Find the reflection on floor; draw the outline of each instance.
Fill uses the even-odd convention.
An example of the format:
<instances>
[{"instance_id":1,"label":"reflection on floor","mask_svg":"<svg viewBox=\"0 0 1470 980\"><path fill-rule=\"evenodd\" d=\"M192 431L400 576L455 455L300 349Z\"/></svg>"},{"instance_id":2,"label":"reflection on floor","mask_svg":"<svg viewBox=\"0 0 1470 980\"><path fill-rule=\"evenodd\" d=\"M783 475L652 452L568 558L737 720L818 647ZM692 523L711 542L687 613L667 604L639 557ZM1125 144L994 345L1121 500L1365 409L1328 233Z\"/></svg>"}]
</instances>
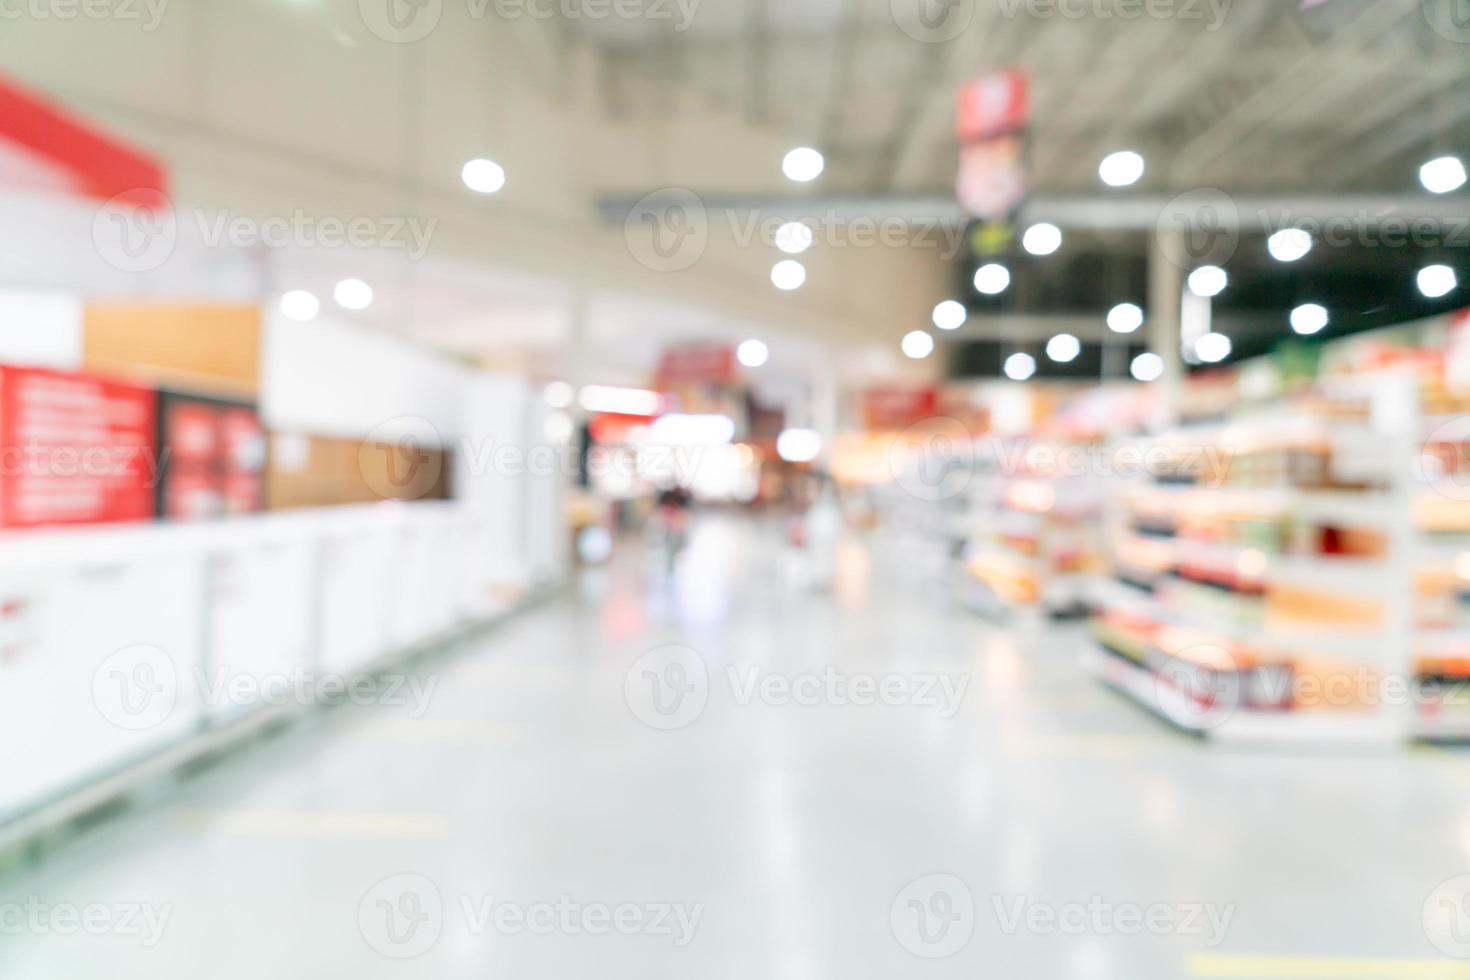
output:
<instances>
[{"instance_id":1,"label":"reflection on floor","mask_svg":"<svg viewBox=\"0 0 1470 980\"><path fill-rule=\"evenodd\" d=\"M726 978L1075 977L1470 977L1470 960L1445 959L1425 935L1422 915L1436 885L1470 868L1470 766L1463 755L1426 750L1373 760L1226 754L1163 729L1077 672L1078 627L999 630L950 604L923 543L888 539L848 545L833 589L812 592L775 528L707 518L671 578L637 546L568 594L494 632L461 657L439 662L436 693L422 714L395 705L347 710L234 756L157 807L117 819L2 889L0 976L10 980L342 978ZM95 923L67 930L66 909Z\"/></svg>"}]
</instances>

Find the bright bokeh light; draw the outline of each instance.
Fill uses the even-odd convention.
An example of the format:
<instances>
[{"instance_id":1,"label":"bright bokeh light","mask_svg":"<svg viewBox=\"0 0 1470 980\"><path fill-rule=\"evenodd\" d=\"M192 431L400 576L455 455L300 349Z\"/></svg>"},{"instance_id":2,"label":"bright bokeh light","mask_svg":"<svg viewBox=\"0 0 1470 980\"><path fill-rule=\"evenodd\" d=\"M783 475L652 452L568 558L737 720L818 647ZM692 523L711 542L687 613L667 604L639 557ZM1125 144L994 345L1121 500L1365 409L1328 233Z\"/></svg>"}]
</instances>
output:
<instances>
[{"instance_id":1,"label":"bright bokeh light","mask_svg":"<svg viewBox=\"0 0 1470 980\"><path fill-rule=\"evenodd\" d=\"M778 229L774 238L775 244L779 250L787 254L796 255L804 252L811 247L814 241L814 233L811 227L800 222L793 222L783 223Z\"/></svg>"},{"instance_id":2,"label":"bright bokeh light","mask_svg":"<svg viewBox=\"0 0 1470 980\"><path fill-rule=\"evenodd\" d=\"M1216 266L1203 266L1193 271L1189 276L1188 283L1190 290L1197 295L1203 297L1213 297L1223 292L1228 285L1228 274L1223 268Z\"/></svg>"},{"instance_id":3,"label":"bright bokeh light","mask_svg":"<svg viewBox=\"0 0 1470 980\"><path fill-rule=\"evenodd\" d=\"M1062 333L1051 337L1046 346L1046 354L1053 361L1059 363L1070 363L1078 357L1081 351L1081 344L1076 336L1066 333Z\"/></svg>"},{"instance_id":4,"label":"bright bokeh light","mask_svg":"<svg viewBox=\"0 0 1470 980\"><path fill-rule=\"evenodd\" d=\"M1137 380L1143 382L1150 382L1158 380L1163 374L1165 365L1161 356L1151 352L1146 352L1140 354L1133 359L1131 366L1131 374Z\"/></svg>"},{"instance_id":5,"label":"bright bokeh light","mask_svg":"<svg viewBox=\"0 0 1470 980\"><path fill-rule=\"evenodd\" d=\"M917 360L926 358L933 352L935 345L933 337L925 331L917 330L906 334L901 343L902 350L906 357Z\"/></svg>"},{"instance_id":6,"label":"bright bokeh light","mask_svg":"<svg viewBox=\"0 0 1470 980\"><path fill-rule=\"evenodd\" d=\"M570 384L560 381L553 381L546 385L543 392L544 399L549 406L558 409L565 409L573 403L575 392Z\"/></svg>"},{"instance_id":7,"label":"bright bokeh light","mask_svg":"<svg viewBox=\"0 0 1470 980\"><path fill-rule=\"evenodd\" d=\"M339 306L349 310L362 310L367 308L372 304L374 297L374 292L369 284L360 279L350 278L338 282L334 289L334 299Z\"/></svg>"},{"instance_id":8,"label":"bright bokeh light","mask_svg":"<svg viewBox=\"0 0 1470 980\"><path fill-rule=\"evenodd\" d=\"M1046 256L1055 253L1062 246L1063 236L1061 230L1057 226L1047 223L1042 223L1029 227L1023 237L1022 244L1028 253L1038 256Z\"/></svg>"},{"instance_id":9,"label":"bright bokeh light","mask_svg":"<svg viewBox=\"0 0 1470 980\"><path fill-rule=\"evenodd\" d=\"M1015 381L1024 381L1030 379L1036 372L1037 367L1035 358L1028 353L1018 352L1010 355L1005 362L1004 371L1007 377Z\"/></svg>"},{"instance_id":10,"label":"bright bokeh light","mask_svg":"<svg viewBox=\"0 0 1470 980\"><path fill-rule=\"evenodd\" d=\"M1329 314L1326 308L1319 304L1309 303L1297 306L1290 314L1290 323L1294 332L1300 335L1307 336L1318 333L1329 324Z\"/></svg>"},{"instance_id":11,"label":"bright bokeh light","mask_svg":"<svg viewBox=\"0 0 1470 980\"><path fill-rule=\"evenodd\" d=\"M764 366L769 361L769 348L764 342L754 339L750 339L741 343L737 350L737 358L742 365L748 368L758 368Z\"/></svg>"},{"instance_id":12,"label":"bright bokeh light","mask_svg":"<svg viewBox=\"0 0 1470 980\"><path fill-rule=\"evenodd\" d=\"M1429 266L1421 270L1417 276L1417 286L1421 293L1428 298L1433 299L1443 297L1456 289L1458 285L1457 276L1454 269L1447 265L1438 264Z\"/></svg>"},{"instance_id":13,"label":"bright bokeh light","mask_svg":"<svg viewBox=\"0 0 1470 980\"><path fill-rule=\"evenodd\" d=\"M622 388L600 385L589 385L582 390L579 401L582 407L588 412L648 416L654 416L659 413L662 403L662 398L659 393L648 390Z\"/></svg>"},{"instance_id":14,"label":"bright bokeh light","mask_svg":"<svg viewBox=\"0 0 1470 980\"><path fill-rule=\"evenodd\" d=\"M1307 231L1297 228L1288 228L1275 233L1268 238L1267 249L1275 260L1286 263L1295 262L1306 256L1312 250L1314 243L1311 235Z\"/></svg>"},{"instance_id":15,"label":"bright bokeh light","mask_svg":"<svg viewBox=\"0 0 1470 980\"><path fill-rule=\"evenodd\" d=\"M487 159L479 158L467 162L462 169L462 180L469 189L484 194L493 194L501 190L506 182L506 172L497 162Z\"/></svg>"},{"instance_id":16,"label":"bright bokeh light","mask_svg":"<svg viewBox=\"0 0 1470 980\"><path fill-rule=\"evenodd\" d=\"M823 155L812 147L799 147L787 152L782 163L782 170L786 177L795 182L810 182L820 176L826 164Z\"/></svg>"},{"instance_id":17,"label":"bright bokeh light","mask_svg":"<svg viewBox=\"0 0 1470 980\"><path fill-rule=\"evenodd\" d=\"M1109 313L1107 317L1107 325L1114 333L1129 334L1136 332L1144 323L1144 311L1138 305L1131 303L1123 303L1115 306Z\"/></svg>"},{"instance_id":18,"label":"bright bokeh light","mask_svg":"<svg viewBox=\"0 0 1470 980\"><path fill-rule=\"evenodd\" d=\"M998 263L989 263L980 267L977 271L974 278L974 285L977 291L985 295L998 295L1002 293L1009 287L1011 280L1011 275L1007 267Z\"/></svg>"},{"instance_id":19,"label":"bright bokeh light","mask_svg":"<svg viewBox=\"0 0 1470 980\"><path fill-rule=\"evenodd\" d=\"M1126 187L1137 183L1145 173L1146 165L1144 158L1137 152L1127 150L1115 152L1104 158L1099 167L1099 176L1104 183L1112 187Z\"/></svg>"},{"instance_id":20,"label":"bright bokeh light","mask_svg":"<svg viewBox=\"0 0 1470 980\"><path fill-rule=\"evenodd\" d=\"M1467 171L1464 163L1460 158L1453 156L1443 156L1425 163L1420 169L1419 176L1422 185L1433 194L1444 194L1453 192L1464 186L1467 181Z\"/></svg>"},{"instance_id":21,"label":"bright bokeh light","mask_svg":"<svg viewBox=\"0 0 1470 980\"><path fill-rule=\"evenodd\" d=\"M663 446L708 446L729 444L733 440L736 430L735 422L729 417L721 414L668 414L659 418L650 426L649 437L652 443Z\"/></svg>"},{"instance_id":22,"label":"bright bokeh light","mask_svg":"<svg viewBox=\"0 0 1470 980\"><path fill-rule=\"evenodd\" d=\"M1203 363L1218 363L1224 361L1232 353L1233 345L1229 337L1223 334L1213 332L1204 335L1197 340L1195 346L1195 353Z\"/></svg>"},{"instance_id":23,"label":"bright bokeh light","mask_svg":"<svg viewBox=\"0 0 1470 980\"><path fill-rule=\"evenodd\" d=\"M806 270L802 264L794 260L784 260L774 264L770 275L772 283L779 289L786 291L792 291L800 288L805 283L807 276Z\"/></svg>"},{"instance_id":24,"label":"bright bokeh light","mask_svg":"<svg viewBox=\"0 0 1470 980\"><path fill-rule=\"evenodd\" d=\"M280 302L280 311L289 319L300 322L307 322L315 319L320 309L320 302L314 294L305 290L292 290L283 295Z\"/></svg>"},{"instance_id":25,"label":"bright bokeh light","mask_svg":"<svg viewBox=\"0 0 1470 980\"><path fill-rule=\"evenodd\" d=\"M968 318L968 313L963 304L953 300L946 300L935 306L932 316L932 321L938 329L949 331L956 330L963 326Z\"/></svg>"},{"instance_id":26,"label":"bright bokeh light","mask_svg":"<svg viewBox=\"0 0 1470 980\"><path fill-rule=\"evenodd\" d=\"M809 429L794 428L785 430L779 434L777 441L777 454L785 461L795 463L807 463L817 459L821 452L822 442L818 433Z\"/></svg>"}]
</instances>

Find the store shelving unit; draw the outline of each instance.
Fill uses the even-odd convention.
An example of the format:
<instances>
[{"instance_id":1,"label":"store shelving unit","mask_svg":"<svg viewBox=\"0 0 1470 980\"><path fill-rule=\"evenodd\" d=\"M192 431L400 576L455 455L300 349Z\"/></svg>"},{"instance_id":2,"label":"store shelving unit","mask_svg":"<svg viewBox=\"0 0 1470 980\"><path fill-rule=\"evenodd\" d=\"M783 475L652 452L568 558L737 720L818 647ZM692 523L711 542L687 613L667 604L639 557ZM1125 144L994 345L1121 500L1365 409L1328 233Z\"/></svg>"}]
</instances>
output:
<instances>
[{"instance_id":1,"label":"store shelving unit","mask_svg":"<svg viewBox=\"0 0 1470 980\"><path fill-rule=\"evenodd\" d=\"M1083 613L1089 608L1090 582L1099 565L1098 523L1102 504L1100 481L1094 473L1067 472L1055 464L1065 447L1044 442L1017 441L989 443L952 523L957 540L953 573L955 592L962 602L983 614L997 618L1065 616Z\"/></svg>"},{"instance_id":2,"label":"store shelving unit","mask_svg":"<svg viewBox=\"0 0 1470 980\"><path fill-rule=\"evenodd\" d=\"M1415 583L1420 580L1422 533L1415 523L1416 502L1427 492L1413 477L1419 422L1418 386L1401 372L1326 383L1257 412L1245 410L1208 425L1182 426L1140 446L1154 462L1147 477L1114 485L1106 535L1114 568L1096 588L1095 646L1084 664L1110 685L1180 728L1225 741L1391 747L1407 738L1452 733L1462 724L1422 710L1422 699L1382 697L1392 679L1419 679L1425 670L1423 618ZM1450 632L1433 640L1452 652L1458 641ZM1303 690L1340 693L1303 698Z\"/></svg>"}]
</instances>

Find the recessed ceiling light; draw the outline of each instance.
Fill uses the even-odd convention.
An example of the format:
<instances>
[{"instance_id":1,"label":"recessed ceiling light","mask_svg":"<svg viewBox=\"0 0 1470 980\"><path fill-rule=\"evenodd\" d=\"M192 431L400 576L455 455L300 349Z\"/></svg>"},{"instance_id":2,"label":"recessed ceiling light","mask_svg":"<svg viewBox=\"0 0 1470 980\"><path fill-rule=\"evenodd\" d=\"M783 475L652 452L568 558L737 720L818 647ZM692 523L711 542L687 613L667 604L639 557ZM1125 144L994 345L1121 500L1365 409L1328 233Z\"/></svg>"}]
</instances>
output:
<instances>
[{"instance_id":1,"label":"recessed ceiling light","mask_svg":"<svg viewBox=\"0 0 1470 980\"><path fill-rule=\"evenodd\" d=\"M904 335L901 345L902 351L907 357L917 360L926 358L933 352L935 345L933 337L925 331L917 330Z\"/></svg>"},{"instance_id":2,"label":"recessed ceiling light","mask_svg":"<svg viewBox=\"0 0 1470 980\"><path fill-rule=\"evenodd\" d=\"M825 163L823 155L816 149L809 147L799 147L787 152L782 163L782 170L786 177L795 182L809 182L820 176L824 169Z\"/></svg>"},{"instance_id":3,"label":"recessed ceiling light","mask_svg":"<svg viewBox=\"0 0 1470 980\"><path fill-rule=\"evenodd\" d=\"M490 159L478 158L469 161L462 167L462 180L469 189L484 194L493 194L501 190L506 182L506 174L502 166Z\"/></svg>"},{"instance_id":4,"label":"recessed ceiling light","mask_svg":"<svg viewBox=\"0 0 1470 980\"><path fill-rule=\"evenodd\" d=\"M1228 274L1224 269L1217 266L1203 266L1193 271L1189 276L1188 283L1190 290L1200 297L1213 297L1224 291L1228 284Z\"/></svg>"},{"instance_id":5,"label":"recessed ceiling light","mask_svg":"<svg viewBox=\"0 0 1470 980\"><path fill-rule=\"evenodd\" d=\"M1462 160L1454 156L1443 156L1425 163L1420 169L1419 175L1422 185L1431 192L1437 194L1452 193L1467 183L1467 170Z\"/></svg>"},{"instance_id":6,"label":"recessed ceiling light","mask_svg":"<svg viewBox=\"0 0 1470 980\"><path fill-rule=\"evenodd\" d=\"M1015 381L1024 381L1030 379L1036 373L1037 365L1034 357L1028 353L1018 352L1010 355L1005 362L1004 371L1007 377Z\"/></svg>"},{"instance_id":7,"label":"recessed ceiling light","mask_svg":"<svg viewBox=\"0 0 1470 980\"><path fill-rule=\"evenodd\" d=\"M1131 374L1137 380L1143 382L1153 382L1162 376L1165 365L1163 359L1157 353L1146 352L1140 354L1133 359L1131 366Z\"/></svg>"},{"instance_id":8,"label":"recessed ceiling light","mask_svg":"<svg viewBox=\"0 0 1470 980\"><path fill-rule=\"evenodd\" d=\"M1004 292L1009 286L1011 282L1011 275L1007 267L998 263L989 263L979 268L974 277L974 285L977 291L985 295L998 295Z\"/></svg>"},{"instance_id":9,"label":"recessed ceiling light","mask_svg":"<svg viewBox=\"0 0 1470 980\"><path fill-rule=\"evenodd\" d=\"M374 291L364 280L353 278L341 280L336 284L333 295L336 302L339 306L349 310L360 310L368 308L372 304L374 297Z\"/></svg>"},{"instance_id":10,"label":"recessed ceiling light","mask_svg":"<svg viewBox=\"0 0 1470 980\"><path fill-rule=\"evenodd\" d=\"M814 240L814 234L812 228L800 222L788 222L781 225L776 232L774 239L775 244L782 252L793 255L800 254L810 248Z\"/></svg>"},{"instance_id":11,"label":"recessed ceiling light","mask_svg":"<svg viewBox=\"0 0 1470 980\"><path fill-rule=\"evenodd\" d=\"M1313 248L1314 242L1310 233L1300 228L1288 228L1275 233L1268 238L1267 245L1269 253L1277 260L1286 263L1295 262L1306 256Z\"/></svg>"},{"instance_id":12,"label":"recessed ceiling light","mask_svg":"<svg viewBox=\"0 0 1470 980\"><path fill-rule=\"evenodd\" d=\"M1056 363L1069 363L1073 361L1081 354L1081 344L1076 336L1066 333L1062 333L1051 337L1046 346L1046 352L1048 357Z\"/></svg>"},{"instance_id":13,"label":"recessed ceiling light","mask_svg":"<svg viewBox=\"0 0 1470 980\"><path fill-rule=\"evenodd\" d=\"M1107 326L1114 332L1122 334L1130 334L1137 331L1142 325L1144 321L1144 313L1141 307L1132 303L1122 303L1114 307L1107 316Z\"/></svg>"},{"instance_id":14,"label":"recessed ceiling light","mask_svg":"<svg viewBox=\"0 0 1470 980\"><path fill-rule=\"evenodd\" d=\"M766 364L769 359L769 350L767 345L760 340L750 339L741 343L737 350L737 358L742 365L749 368L758 368Z\"/></svg>"},{"instance_id":15,"label":"recessed ceiling light","mask_svg":"<svg viewBox=\"0 0 1470 980\"><path fill-rule=\"evenodd\" d=\"M772 282L779 290L790 291L798 289L805 283L807 275L804 267L800 262L793 260L782 260L773 266L770 276Z\"/></svg>"},{"instance_id":16,"label":"recessed ceiling light","mask_svg":"<svg viewBox=\"0 0 1470 980\"><path fill-rule=\"evenodd\" d=\"M1063 236L1061 230L1055 225L1048 223L1042 223L1029 227L1024 234L1022 244L1028 253L1038 256L1046 256L1054 253L1062 246Z\"/></svg>"},{"instance_id":17,"label":"recessed ceiling light","mask_svg":"<svg viewBox=\"0 0 1470 980\"><path fill-rule=\"evenodd\" d=\"M933 311L932 320L937 329L949 331L956 330L963 326L968 318L968 313L964 305L954 300L947 300L937 304Z\"/></svg>"},{"instance_id":18,"label":"recessed ceiling light","mask_svg":"<svg viewBox=\"0 0 1470 980\"><path fill-rule=\"evenodd\" d=\"M1290 314L1290 323L1294 332L1300 335L1307 336L1318 333L1329 324L1329 314L1326 308L1319 304L1309 303L1295 307Z\"/></svg>"},{"instance_id":19,"label":"recessed ceiling light","mask_svg":"<svg viewBox=\"0 0 1470 980\"><path fill-rule=\"evenodd\" d=\"M1212 332L1199 338L1195 345L1195 352L1202 362L1209 363L1218 363L1230 356L1233 346L1231 339L1223 334Z\"/></svg>"},{"instance_id":20,"label":"recessed ceiling light","mask_svg":"<svg viewBox=\"0 0 1470 980\"><path fill-rule=\"evenodd\" d=\"M1136 183L1144 175L1146 167L1144 158L1135 151L1120 151L1109 155L1100 164L1099 175L1104 183L1112 187L1125 187Z\"/></svg>"},{"instance_id":21,"label":"recessed ceiling light","mask_svg":"<svg viewBox=\"0 0 1470 980\"><path fill-rule=\"evenodd\" d=\"M305 290L292 290L283 295L280 302L280 311L289 319L300 322L307 322L313 320L320 311L320 302L314 294Z\"/></svg>"},{"instance_id":22,"label":"recessed ceiling light","mask_svg":"<svg viewBox=\"0 0 1470 980\"><path fill-rule=\"evenodd\" d=\"M1417 285L1423 295L1432 299L1443 297L1456 289L1458 285L1456 271L1448 265L1436 264L1422 269L1417 276Z\"/></svg>"}]
</instances>

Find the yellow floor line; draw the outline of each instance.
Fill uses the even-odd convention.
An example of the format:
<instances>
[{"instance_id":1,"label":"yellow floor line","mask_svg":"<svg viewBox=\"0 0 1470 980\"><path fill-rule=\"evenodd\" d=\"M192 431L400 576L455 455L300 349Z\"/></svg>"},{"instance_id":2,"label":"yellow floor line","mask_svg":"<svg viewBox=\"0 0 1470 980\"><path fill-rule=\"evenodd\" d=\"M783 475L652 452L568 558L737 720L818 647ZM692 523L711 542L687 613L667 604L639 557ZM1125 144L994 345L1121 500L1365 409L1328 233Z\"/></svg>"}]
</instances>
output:
<instances>
[{"instance_id":1,"label":"yellow floor line","mask_svg":"<svg viewBox=\"0 0 1470 980\"><path fill-rule=\"evenodd\" d=\"M178 818L189 827L245 836L288 838L436 840L447 837L448 823L442 816L425 814L267 810L180 810Z\"/></svg>"},{"instance_id":2,"label":"yellow floor line","mask_svg":"<svg viewBox=\"0 0 1470 980\"><path fill-rule=\"evenodd\" d=\"M1191 975L1201 978L1269 978L1273 980L1463 980L1470 977L1470 962L1445 959L1409 959L1330 957L1259 956L1221 954L1202 954L1190 958L1188 965Z\"/></svg>"}]
</instances>

